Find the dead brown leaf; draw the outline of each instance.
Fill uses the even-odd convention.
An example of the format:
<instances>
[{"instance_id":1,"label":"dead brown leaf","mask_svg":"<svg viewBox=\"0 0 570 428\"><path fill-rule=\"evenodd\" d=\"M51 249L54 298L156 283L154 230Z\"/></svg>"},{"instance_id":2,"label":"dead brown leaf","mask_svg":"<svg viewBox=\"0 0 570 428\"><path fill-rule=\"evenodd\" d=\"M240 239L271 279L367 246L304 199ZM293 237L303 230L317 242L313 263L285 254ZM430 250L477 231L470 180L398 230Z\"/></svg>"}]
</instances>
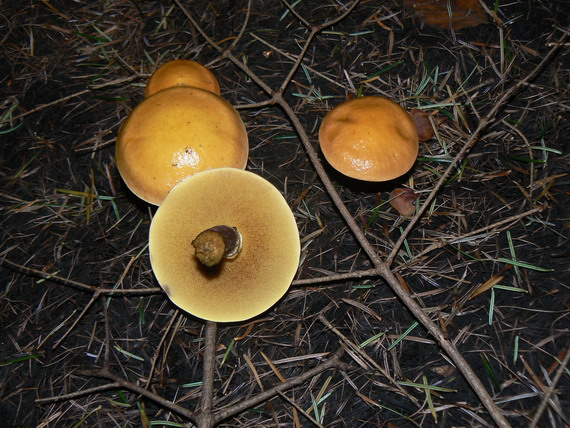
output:
<instances>
[{"instance_id":1,"label":"dead brown leaf","mask_svg":"<svg viewBox=\"0 0 570 428\"><path fill-rule=\"evenodd\" d=\"M425 111L417 109L413 109L410 111L410 115L415 123L418 134L419 141L426 141L430 139L434 136L434 124L437 129L444 119L438 117L436 111L432 112Z\"/></svg>"},{"instance_id":2,"label":"dead brown leaf","mask_svg":"<svg viewBox=\"0 0 570 428\"><path fill-rule=\"evenodd\" d=\"M415 193L413 189L400 187L401 188L395 188L390 194L390 205L397 210L400 215L405 216L410 216L414 214L416 209L415 201L419 198L419 195Z\"/></svg>"},{"instance_id":3,"label":"dead brown leaf","mask_svg":"<svg viewBox=\"0 0 570 428\"><path fill-rule=\"evenodd\" d=\"M452 0L448 1L442 0L404 0L404 7L411 11L420 20L423 25L427 25L434 28L443 29L451 28L456 31L466 28L475 27L481 24L487 23L487 15L478 0Z\"/></svg>"}]
</instances>

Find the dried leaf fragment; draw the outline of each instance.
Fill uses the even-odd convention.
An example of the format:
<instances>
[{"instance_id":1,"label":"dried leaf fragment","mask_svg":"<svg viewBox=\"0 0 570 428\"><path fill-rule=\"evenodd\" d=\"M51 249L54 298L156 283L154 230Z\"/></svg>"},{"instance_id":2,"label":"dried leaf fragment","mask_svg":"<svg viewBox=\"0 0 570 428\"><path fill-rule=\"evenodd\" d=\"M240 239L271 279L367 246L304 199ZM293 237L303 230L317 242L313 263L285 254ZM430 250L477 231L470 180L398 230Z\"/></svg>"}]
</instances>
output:
<instances>
[{"instance_id":1,"label":"dried leaf fragment","mask_svg":"<svg viewBox=\"0 0 570 428\"><path fill-rule=\"evenodd\" d=\"M395 188L390 194L390 202L391 206L395 208L401 215L406 216L412 216L415 212L415 200L419 198L419 195L415 193L413 189L407 188Z\"/></svg>"},{"instance_id":2,"label":"dried leaf fragment","mask_svg":"<svg viewBox=\"0 0 570 428\"><path fill-rule=\"evenodd\" d=\"M410 115L415 123L418 134L419 141L426 141L432 138L434 134L434 130L432 124L430 120L431 113L421 110L417 109L413 109L410 111ZM437 125L437 121L433 123Z\"/></svg>"},{"instance_id":3,"label":"dried leaf fragment","mask_svg":"<svg viewBox=\"0 0 570 428\"><path fill-rule=\"evenodd\" d=\"M451 28L456 31L465 28L475 27L481 24L487 23L487 15L478 0L404 0L404 6L420 19L422 24L439 29L444 29Z\"/></svg>"},{"instance_id":4,"label":"dried leaf fragment","mask_svg":"<svg viewBox=\"0 0 570 428\"><path fill-rule=\"evenodd\" d=\"M435 373L443 377L447 377L453 375L456 371L456 369L451 365L443 365L439 366L431 367L430 370Z\"/></svg>"},{"instance_id":5,"label":"dried leaf fragment","mask_svg":"<svg viewBox=\"0 0 570 428\"><path fill-rule=\"evenodd\" d=\"M487 291L499 283L504 277L503 275L496 275L498 276L494 276L481 285L475 289L473 291L469 296L469 300Z\"/></svg>"}]
</instances>

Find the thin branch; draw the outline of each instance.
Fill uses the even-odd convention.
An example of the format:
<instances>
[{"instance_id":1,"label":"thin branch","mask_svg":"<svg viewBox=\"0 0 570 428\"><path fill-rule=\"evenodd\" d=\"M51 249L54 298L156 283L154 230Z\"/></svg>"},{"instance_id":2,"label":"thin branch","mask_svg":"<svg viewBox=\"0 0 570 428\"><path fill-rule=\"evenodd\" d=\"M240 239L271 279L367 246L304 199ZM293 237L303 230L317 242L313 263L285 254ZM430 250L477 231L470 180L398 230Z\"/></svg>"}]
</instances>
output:
<instances>
[{"instance_id":1,"label":"thin branch","mask_svg":"<svg viewBox=\"0 0 570 428\"><path fill-rule=\"evenodd\" d=\"M310 142L310 140L304 128L300 122L295 112L283 97L278 93L273 95L276 102L282 107L289 118L300 138L305 148L306 152L327 192L349 228L363 249L376 266L380 265L382 262L376 251L369 242L342 200L319 159L316 151Z\"/></svg>"},{"instance_id":2,"label":"thin branch","mask_svg":"<svg viewBox=\"0 0 570 428\"><path fill-rule=\"evenodd\" d=\"M316 318L339 337L350 349L361 357L372 367L389 380L393 387L401 392L405 396L411 399L416 404L418 404L417 400L412 396L399 384L395 380L391 375L362 349L350 340L328 321L325 316L321 314Z\"/></svg>"},{"instance_id":3,"label":"thin branch","mask_svg":"<svg viewBox=\"0 0 570 428\"><path fill-rule=\"evenodd\" d=\"M308 25L310 29L310 33L304 43L302 50L277 92L283 93L293 77L304 58L306 53L309 48L312 41L315 36L324 29L328 28L338 23L344 19L349 15L359 2L359 0L355 0L347 9L344 13L333 20L327 22L319 26L311 26L305 21L300 18L296 11L284 1L283 2L292 13L306 25Z\"/></svg>"},{"instance_id":4,"label":"thin branch","mask_svg":"<svg viewBox=\"0 0 570 428\"><path fill-rule=\"evenodd\" d=\"M562 375L565 371L568 363L570 359L570 350L567 350L566 354L557 371L553 379L551 384L546 392L545 392L540 404L537 409L535 413L533 418L529 424L529 428L535 428L548 404L550 397L553 393Z\"/></svg>"},{"instance_id":5,"label":"thin branch","mask_svg":"<svg viewBox=\"0 0 570 428\"><path fill-rule=\"evenodd\" d=\"M0 265L4 265L8 268L26 275L38 277L42 279L60 283L64 285L70 286L85 292L97 293L100 295L142 295L161 294L165 292L159 287L154 288L138 289L116 289L100 288L53 274L48 273L37 269L21 265L6 259L0 260Z\"/></svg>"},{"instance_id":6,"label":"thin branch","mask_svg":"<svg viewBox=\"0 0 570 428\"><path fill-rule=\"evenodd\" d=\"M247 10L246 11L246 15L241 28L240 31L236 37L232 42L229 48L230 50L234 48L239 42L243 36L247 27L251 13L251 0L248 0Z\"/></svg>"},{"instance_id":7,"label":"thin branch","mask_svg":"<svg viewBox=\"0 0 570 428\"><path fill-rule=\"evenodd\" d=\"M214 426L214 415L212 411L213 405L213 389L215 366L215 355L217 322L207 321L206 324L205 339L203 355L203 365L202 388L199 404L199 408L196 410L197 416L197 422L198 428L210 428Z\"/></svg>"},{"instance_id":8,"label":"thin branch","mask_svg":"<svg viewBox=\"0 0 570 428\"><path fill-rule=\"evenodd\" d=\"M102 300L103 313L104 317L105 338L104 345L104 354L103 369L108 370L111 364L110 360L111 348L111 334L109 322L108 306L104 300Z\"/></svg>"},{"instance_id":9,"label":"thin branch","mask_svg":"<svg viewBox=\"0 0 570 428\"><path fill-rule=\"evenodd\" d=\"M296 18L308 29L310 30L312 26L310 23L301 16L298 13L289 3L283 0L280 2L285 5L285 6L294 16Z\"/></svg>"},{"instance_id":10,"label":"thin branch","mask_svg":"<svg viewBox=\"0 0 570 428\"><path fill-rule=\"evenodd\" d=\"M539 213L545 210L548 205L543 205L537 207L509 217L467 233L458 236L442 238L442 237L417 254L414 254L411 261L392 268L393 271L402 271L411 266L427 254L435 250L446 246L492 230L498 233L498 229L506 225L510 225L514 222L518 221L531 215ZM298 279L293 281L291 285L297 287L318 284L377 277L381 275L380 269L375 268L370 269L360 270L344 273L334 273L329 275L317 277Z\"/></svg>"},{"instance_id":11,"label":"thin branch","mask_svg":"<svg viewBox=\"0 0 570 428\"><path fill-rule=\"evenodd\" d=\"M78 391L66 394L55 396L43 398L36 399L34 403L41 404L45 404L75 399L83 396L90 395L109 390L119 388L123 385L119 382L115 382L99 386L85 389Z\"/></svg>"},{"instance_id":12,"label":"thin branch","mask_svg":"<svg viewBox=\"0 0 570 428\"><path fill-rule=\"evenodd\" d=\"M402 301L405 305L436 340L443 350L447 353L474 391L497 425L505 428L510 426L500 408L496 405L476 374L452 341L448 340L442 331L425 313L417 302L404 289L387 264L382 264L380 268L382 277L387 281L393 291Z\"/></svg>"},{"instance_id":13,"label":"thin branch","mask_svg":"<svg viewBox=\"0 0 570 428\"><path fill-rule=\"evenodd\" d=\"M165 331L158 345L155 350L153 355L151 359L151 366L145 387L148 388L151 382L159 357L160 353L168 335L174 323L179 316L179 309L176 308L175 311L165 329Z\"/></svg>"},{"instance_id":14,"label":"thin branch","mask_svg":"<svg viewBox=\"0 0 570 428\"><path fill-rule=\"evenodd\" d=\"M433 243L419 253L414 255L413 256L413 260L407 263L401 265L393 269L399 271L407 267L423 256L436 249L455 243L491 230L495 230L503 226L508 225L510 226L513 222L517 221L534 214L544 211L547 207L545 204L509 217L489 225L461 235L451 238L441 238L436 242Z\"/></svg>"},{"instance_id":15,"label":"thin branch","mask_svg":"<svg viewBox=\"0 0 570 428\"><path fill-rule=\"evenodd\" d=\"M92 296L89 302L85 306L79 316L75 317L75 318L72 324L64 334L55 343L52 347L52 349L56 349L65 339L71 332L75 327L83 318L88 310L99 297L101 293L95 292Z\"/></svg>"},{"instance_id":16,"label":"thin branch","mask_svg":"<svg viewBox=\"0 0 570 428\"><path fill-rule=\"evenodd\" d=\"M298 55L294 55L289 53L270 43L262 38L258 35L254 33L249 35L254 39L267 46L271 49L283 56L294 63L298 60ZM326 80L330 83L341 88L344 88L344 84L340 82L317 70L313 67L306 61L305 67L310 71L316 75ZM243 108L245 107L237 106Z\"/></svg>"},{"instance_id":17,"label":"thin branch","mask_svg":"<svg viewBox=\"0 0 570 428\"><path fill-rule=\"evenodd\" d=\"M374 268L374 269L363 270L340 274L333 274L325 276L319 277L309 278L294 280L291 285L294 286L303 286L317 284L322 283L342 281L358 279L369 277L377 277L380 273L378 269Z\"/></svg>"},{"instance_id":18,"label":"thin branch","mask_svg":"<svg viewBox=\"0 0 570 428\"><path fill-rule=\"evenodd\" d=\"M553 47L536 67L523 79L512 85L494 104L490 111L480 120L476 129L471 135L463 147L457 154L423 203L419 208L415 215L410 221L394 246L386 261L387 265L390 267L404 241L409 235L411 231L437 195L439 191L446 183L447 179L463 160L467 154L475 145L479 141L482 131L486 129L488 125L494 122L496 114L503 109L506 103L527 83L539 74L542 69L548 64L560 48L562 43L567 35L563 35L558 44Z\"/></svg>"},{"instance_id":19,"label":"thin branch","mask_svg":"<svg viewBox=\"0 0 570 428\"><path fill-rule=\"evenodd\" d=\"M118 79L108 82L91 86L90 88L80 91L58 99L48 103L42 104L30 110L28 110L14 117L0 121L0 125L4 123L17 120L47 108L70 100L71 99L84 95L93 91L94 90L104 88L110 86L121 84L134 80L140 77L139 75L135 75L124 78Z\"/></svg>"},{"instance_id":20,"label":"thin branch","mask_svg":"<svg viewBox=\"0 0 570 428\"><path fill-rule=\"evenodd\" d=\"M181 0L173 0L186 17L196 29L208 43L211 47L215 49L223 55L221 56L229 59L236 65L245 72L244 68L241 67L242 62L233 56L229 50L226 50L214 42L205 32L194 18L180 1ZM251 72L249 73L246 72L251 79L268 94L272 94L273 90L255 74Z\"/></svg>"},{"instance_id":21,"label":"thin branch","mask_svg":"<svg viewBox=\"0 0 570 428\"><path fill-rule=\"evenodd\" d=\"M193 412L158 395L151 392L146 389L119 376L118 376L106 369L101 369L99 370L89 370L83 371L80 373L87 376L104 378L112 381L113 388L122 389L127 389L148 399L178 414L187 418L193 422L196 422L196 414Z\"/></svg>"},{"instance_id":22,"label":"thin branch","mask_svg":"<svg viewBox=\"0 0 570 428\"><path fill-rule=\"evenodd\" d=\"M299 405L293 400L288 397L283 393L278 391L277 394L278 395L283 399L293 406L296 409L313 424L319 428L323 428L325 427L316 420L309 414Z\"/></svg>"},{"instance_id":23,"label":"thin branch","mask_svg":"<svg viewBox=\"0 0 570 428\"><path fill-rule=\"evenodd\" d=\"M329 369L336 368L343 370L349 369L347 365L340 360L345 350L341 348L333 354L331 358L326 361L307 371L272 388L260 393L255 396L240 402L216 413L214 419L216 424L230 417L240 413L277 395L289 389L302 384L313 377Z\"/></svg>"}]
</instances>

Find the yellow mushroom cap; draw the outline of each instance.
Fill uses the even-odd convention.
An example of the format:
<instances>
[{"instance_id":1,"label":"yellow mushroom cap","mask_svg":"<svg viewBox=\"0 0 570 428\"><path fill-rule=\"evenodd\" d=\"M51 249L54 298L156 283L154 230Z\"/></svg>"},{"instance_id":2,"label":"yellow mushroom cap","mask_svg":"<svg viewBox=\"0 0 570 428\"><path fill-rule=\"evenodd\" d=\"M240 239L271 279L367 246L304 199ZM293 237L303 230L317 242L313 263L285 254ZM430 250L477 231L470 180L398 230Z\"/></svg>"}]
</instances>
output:
<instances>
[{"instance_id":1,"label":"yellow mushroom cap","mask_svg":"<svg viewBox=\"0 0 570 428\"><path fill-rule=\"evenodd\" d=\"M220 86L214 74L206 67L194 61L180 59L167 62L160 67L153 73L148 82L145 89L145 98L163 89L175 86L187 85L210 91L220 96Z\"/></svg>"},{"instance_id":2,"label":"yellow mushroom cap","mask_svg":"<svg viewBox=\"0 0 570 428\"><path fill-rule=\"evenodd\" d=\"M230 322L241 321L257 316L271 307L286 293L297 270L300 256L300 239L295 219L288 205L278 189L262 177L250 172L232 168L220 168L201 172L182 182L171 191L155 214L150 228L149 249L152 268L158 281L173 303L194 316L207 320L219 322ZM235 258L226 260L212 270L201 265L196 257L191 243L199 233L217 225L225 225L237 228L242 238L242 249Z\"/></svg>"},{"instance_id":3,"label":"yellow mushroom cap","mask_svg":"<svg viewBox=\"0 0 570 428\"><path fill-rule=\"evenodd\" d=\"M248 157L248 138L244 124L236 110L225 100L209 91L187 86L180 86L162 90L147 98L132 111L122 125L117 138L116 155L118 169L125 182L132 192L142 199L152 204L159 205L171 189L186 178L202 170L221 167L245 168Z\"/></svg>"},{"instance_id":4,"label":"yellow mushroom cap","mask_svg":"<svg viewBox=\"0 0 570 428\"><path fill-rule=\"evenodd\" d=\"M374 96L366 96L345 101L330 111L323 120L319 132L319 143L324 156L331 165L340 172L352 178L368 181L387 181L405 174L413 165L417 157L419 149L417 130L411 117L400 105L386 98Z\"/></svg>"}]
</instances>

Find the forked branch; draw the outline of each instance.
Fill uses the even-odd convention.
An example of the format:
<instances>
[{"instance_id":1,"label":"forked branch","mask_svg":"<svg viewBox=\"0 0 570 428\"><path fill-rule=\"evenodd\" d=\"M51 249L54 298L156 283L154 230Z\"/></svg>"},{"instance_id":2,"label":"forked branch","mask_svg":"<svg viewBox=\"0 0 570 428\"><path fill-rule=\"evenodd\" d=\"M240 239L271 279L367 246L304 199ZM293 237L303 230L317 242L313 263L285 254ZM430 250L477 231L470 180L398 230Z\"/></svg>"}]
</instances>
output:
<instances>
[{"instance_id":1,"label":"forked branch","mask_svg":"<svg viewBox=\"0 0 570 428\"><path fill-rule=\"evenodd\" d=\"M410 311L430 333L449 356L471 386L497 425L503 427L510 426L508 422L468 363L452 341L447 340L443 332L424 312L419 304L405 292L390 268L393 260L403 242L439 191L444 185L448 176L478 142L482 132L494 119L496 115L518 90L542 70L559 48L561 43L557 44L531 73L526 78L512 86L480 121L475 131L454 158L446 172L438 182L416 215L409 224L396 244L387 260L382 260L373 246L368 240L341 199L325 171L307 134L294 111L282 95L289 84L295 69L303 59L309 45L317 33L341 20L345 15L336 20L322 26L309 26L310 32L296 61L292 70L278 90L274 91L253 72L250 68L231 53L214 44L200 27L198 23L178 0L174 0L189 20L209 43L245 73L271 97L271 102L278 105L284 110L299 136L312 163L323 185L351 231L382 277ZM347 14L353 9L349 8Z\"/></svg>"}]
</instances>

